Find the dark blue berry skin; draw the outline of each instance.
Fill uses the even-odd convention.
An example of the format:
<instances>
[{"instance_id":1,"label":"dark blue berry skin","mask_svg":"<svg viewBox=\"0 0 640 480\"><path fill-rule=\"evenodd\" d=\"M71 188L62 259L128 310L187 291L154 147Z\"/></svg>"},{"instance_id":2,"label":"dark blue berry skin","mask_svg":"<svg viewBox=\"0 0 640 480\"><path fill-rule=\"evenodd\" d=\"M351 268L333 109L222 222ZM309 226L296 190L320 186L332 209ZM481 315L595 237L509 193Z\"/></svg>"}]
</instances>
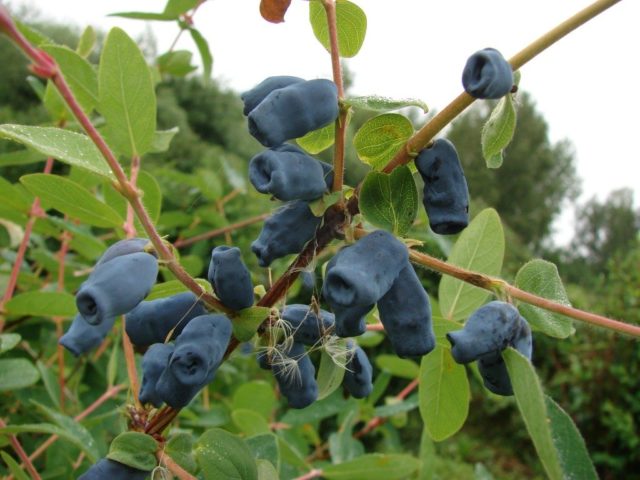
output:
<instances>
[{"instance_id":1,"label":"dark blue berry skin","mask_svg":"<svg viewBox=\"0 0 640 480\"><path fill-rule=\"evenodd\" d=\"M254 301L254 291L250 273L242 259L240 249L236 247L218 246L212 250L211 258L208 271L208 279L212 286L216 294L223 304L233 310L239 310L253 306Z\"/></svg>"},{"instance_id":2,"label":"dark blue berry skin","mask_svg":"<svg viewBox=\"0 0 640 480\"><path fill-rule=\"evenodd\" d=\"M337 253L327 265L326 276L323 286L323 296L331 306L345 307L362 306L374 304L387 292L408 260L408 251L406 246L391 234L382 230L377 230L359 240L354 244L344 248Z\"/></svg>"},{"instance_id":3,"label":"dark blue berry skin","mask_svg":"<svg viewBox=\"0 0 640 480\"><path fill-rule=\"evenodd\" d=\"M315 277L315 273L311 271L302 271L300 274L301 285L302 289L309 291L313 291L315 288L315 284L316 280Z\"/></svg>"},{"instance_id":4,"label":"dark blue berry skin","mask_svg":"<svg viewBox=\"0 0 640 480\"><path fill-rule=\"evenodd\" d=\"M117 257L134 253L139 253L144 252L145 246L149 245L150 241L145 238L133 238L129 239L124 239L117 242L112 245L107 249L96 263L95 268Z\"/></svg>"},{"instance_id":5,"label":"dark blue berry skin","mask_svg":"<svg viewBox=\"0 0 640 480\"><path fill-rule=\"evenodd\" d=\"M425 355L434 349L436 342L432 322L430 300L419 279L412 265L407 262L390 289L377 303L382 324L396 354L401 357L409 357Z\"/></svg>"},{"instance_id":6,"label":"dark blue berry skin","mask_svg":"<svg viewBox=\"0 0 640 480\"><path fill-rule=\"evenodd\" d=\"M288 357L296 360L298 364L298 373L290 373L279 363L272 365L273 374L277 381L282 395L287 398L289 407L299 409L307 407L317 399L318 393L318 388L315 376L315 369L308 355L306 355L304 344L294 342L286 354Z\"/></svg>"},{"instance_id":7,"label":"dark blue berry skin","mask_svg":"<svg viewBox=\"0 0 640 480\"><path fill-rule=\"evenodd\" d=\"M155 343L145 353L142 360L142 368L143 376L139 395L139 399L142 404L150 403L157 408L164 402L156 391L156 383L167 366L170 358L174 350L174 344Z\"/></svg>"},{"instance_id":8,"label":"dark blue berry skin","mask_svg":"<svg viewBox=\"0 0 640 480\"><path fill-rule=\"evenodd\" d=\"M226 316L217 314L210 314L194 318L185 327L175 342L175 348L170 358L167 366L156 383L156 391L160 399L173 408L181 408L186 406L201 389L213 380L215 373L221 362L230 340L232 331L232 326L230 321Z\"/></svg>"},{"instance_id":9,"label":"dark blue berry skin","mask_svg":"<svg viewBox=\"0 0 640 480\"><path fill-rule=\"evenodd\" d=\"M500 52L492 48L485 48L485 49L475 52L467 61L463 71L462 80L463 86L466 92L474 98L485 99L498 99L506 95L511 91L513 84L513 75L511 66L504 58Z\"/></svg>"},{"instance_id":10,"label":"dark blue berry skin","mask_svg":"<svg viewBox=\"0 0 640 480\"><path fill-rule=\"evenodd\" d=\"M113 460L105 458L103 458L93 465L83 474L77 480L144 480L150 476L150 472L133 468Z\"/></svg>"},{"instance_id":11,"label":"dark blue berry skin","mask_svg":"<svg viewBox=\"0 0 640 480\"><path fill-rule=\"evenodd\" d=\"M72 353L76 357L100 345L112 328L115 321L115 317L106 319L97 325L92 325L86 322L84 318L79 314L77 314L66 333L60 338L59 343Z\"/></svg>"},{"instance_id":12,"label":"dark blue berry skin","mask_svg":"<svg viewBox=\"0 0 640 480\"><path fill-rule=\"evenodd\" d=\"M334 315L330 312L324 310L320 310L320 317L311 309L309 305L295 304L285 306L281 313L281 317L288 322L291 326L294 341L309 346L317 344L324 335L332 333L335 321Z\"/></svg>"},{"instance_id":13,"label":"dark blue berry skin","mask_svg":"<svg viewBox=\"0 0 640 480\"><path fill-rule=\"evenodd\" d=\"M447 140L442 138L434 141L433 145L421 151L414 162L424 182L423 201L429 220L431 229L438 234L457 234L469 224L468 210L469 202L469 196L467 182L456 150L453 144Z\"/></svg>"},{"instance_id":14,"label":"dark blue berry skin","mask_svg":"<svg viewBox=\"0 0 640 480\"><path fill-rule=\"evenodd\" d=\"M243 114L246 116L269 94L273 91L280 88L286 87L293 84L304 82L304 79L293 76L273 76L267 78L253 88L241 94L240 96L244 103Z\"/></svg>"},{"instance_id":15,"label":"dark blue berry skin","mask_svg":"<svg viewBox=\"0 0 640 480\"><path fill-rule=\"evenodd\" d=\"M342 338L359 336L365 333L366 329L366 315L374 308L375 304L365 305L357 305L349 307L344 307L337 304L332 306L333 313L335 314L335 335Z\"/></svg>"},{"instance_id":16,"label":"dark blue berry skin","mask_svg":"<svg viewBox=\"0 0 640 480\"><path fill-rule=\"evenodd\" d=\"M493 357L509 346L513 346L530 359L531 355L531 331L527 322L520 315L518 311L513 305L499 301L493 301L479 308L468 318L463 329L447 333L447 337L452 346L451 353L457 363L465 364L486 357Z\"/></svg>"},{"instance_id":17,"label":"dark blue berry skin","mask_svg":"<svg viewBox=\"0 0 640 480\"><path fill-rule=\"evenodd\" d=\"M258 363L261 369L266 370L271 370L271 363L270 363L268 355L266 351L261 351L256 354L256 360Z\"/></svg>"},{"instance_id":18,"label":"dark blue berry skin","mask_svg":"<svg viewBox=\"0 0 640 480\"><path fill-rule=\"evenodd\" d=\"M141 347L164 342L173 328L172 338L178 336L186 324L195 317L206 314L207 310L192 292L183 292L169 297L150 301L143 301L126 315L125 324L126 331L133 344Z\"/></svg>"},{"instance_id":19,"label":"dark blue berry skin","mask_svg":"<svg viewBox=\"0 0 640 480\"><path fill-rule=\"evenodd\" d=\"M260 266L265 267L269 266L273 260L295 253L300 253L307 242L313 238L323 218L314 216L307 203L303 201L293 201L286 204L274 212L274 214L265 220L260 236L251 244L251 249L257 257Z\"/></svg>"},{"instance_id":20,"label":"dark blue berry skin","mask_svg":"<svg viewBox=\"0 0 640 480\"><path fill-rule=\"evenodd\" d=\"M513 391L512 386L505 363L500 354L495 355L489 355L478 360L479 371L483 379L483 383L486 388L497 395L506 396L513 395Z\"/></svg>"},{"instance_id":21,"label":"dark blue berry skin","mask_svg":"<svg viewBox=\"0 0 640 480\"><path fill-rule=\"evenodd\" d=\"M331 171L332 167L310 156L296 146L289 144L285 144L263 151L252 158L249 165L249 179L258 192L269 194L282 201L297 200L313 201L319 198L332 186L326 180L333 175L324 173Z\"/></svg>"},{"instance_id":22,"label":"dark blue berry skin","mask_svg":"<svg viewBox=\"0 0 640 480\"><path fill-rule=\"evenodd\" d=\"M337 118L339 111L337 90L336 86L332 81L324 79L316 79L308 81L296 83L274 90L265 97L248 115L249 132L261 143L267 147L276 147L289 140L303 136L332 122Z\"/></svg>"},{"instance_id":23,"label":"dark blue berry skin","mask_svg":"<svg viewBox=\"0 0 640 480\"><path fill-rule=\"evenodd\" d=\"M86 281L82 284L76 295L76 305L80 313L87 322L94 325L128 312L134 308L146 297L156 280L158 269L157 258L147 253L132 253L113 258L107 262L97 266Z\"/></svg>"},{"instance_id":24,"label":"dark blue berry skin","mask_svg":"<svg viewBox=\"0 0 640 480\"><path fill-rule=\"evenodd\" d=\"M372 378L373 372L372 366L364 350L356 345L351 357L347 363L343 381L343 385L350 394L356 398L362 398L366 397L372 392L373 388ZM353 348L351 341L348 345L349 349Z\"/></svg>"}]
</instances>

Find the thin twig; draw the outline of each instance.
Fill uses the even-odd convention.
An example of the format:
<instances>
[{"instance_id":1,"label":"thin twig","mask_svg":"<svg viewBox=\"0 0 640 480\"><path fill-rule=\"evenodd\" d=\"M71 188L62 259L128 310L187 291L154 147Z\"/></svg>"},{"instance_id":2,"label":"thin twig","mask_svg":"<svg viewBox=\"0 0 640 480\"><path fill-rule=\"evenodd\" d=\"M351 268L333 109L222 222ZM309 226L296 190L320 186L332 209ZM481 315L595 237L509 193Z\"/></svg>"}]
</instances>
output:
<instances>
[{"instance_id":1,"label":"thin twig","mask_svg":"<svg viewBox=\"0 0 640 480\"><path fill-rule=\"evenodd\" d=\"M211 239L217 236L222 235L259 222L265 219L271 215L270 213L266 213L223 227L185 239L179 239L174 242L175 248L180 248L188 246L203 240Z\"/></svg>"},{"instance_id":2,"label":"thin twig","mask_svg":"<svg viewBox=\"0 0 640 480\"><path fill-rule=\"evenodd\" d=\"M185 470L178 464L168 455L166 454L164 450L159 450L155 453L159 463L165 465L171 472L174 475L181 480L197 480L197 478L193 476Z\"/></svg>"}]
</instances>

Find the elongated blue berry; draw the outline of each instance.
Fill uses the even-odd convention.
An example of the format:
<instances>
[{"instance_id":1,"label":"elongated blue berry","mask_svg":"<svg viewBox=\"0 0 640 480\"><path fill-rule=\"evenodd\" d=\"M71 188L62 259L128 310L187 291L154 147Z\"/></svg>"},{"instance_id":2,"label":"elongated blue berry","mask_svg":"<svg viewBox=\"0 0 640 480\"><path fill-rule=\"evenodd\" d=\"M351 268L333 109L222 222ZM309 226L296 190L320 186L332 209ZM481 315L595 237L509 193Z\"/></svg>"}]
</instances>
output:
<instances>
[{"instance_id":1,"label":"elongated blue berry","mask_svg":"<svg viewBox=\"0 0 640 480\"><path fill-rule=\"evenodd\" d=\"M59 343L72 353L76 357L90 350L99 346L112 328L115 321L114 317L105 319L99 325L91 325L78 313L65 334L60 338Z\"/></svg>"},{"instance_id":2,"label":"elongated blue berry","mask_svg":"<svg viewBox=\"0 0 640 480\"><path fill-rule=\"evenodd\" d=\"M306 353L304 345L300 343L294 342L289 350L285 352L285 357L289 362L278 361L272 364L273 374L277 381L282 395L286 397L291 408L304 408L312 403L317 399L318 393L318 388L315 377L315 369L309 357Z\"/></svg>"},{"instance_id":3,"label":"elongated blue berry","mask_svg":"<svg viewBox=\"0 0 640 480\"><path fill-rule=\"evenodd\" d=\"M506 396L514 395L511 382L505 362L500 354L495 355L484 357L478 360L478 367L480 375L483 379L483 383L486 388L497 395Z\"/></svg>"},{"instance_id":4,"label":"elongated blue berry","mask_svg":"<svg viewBox=\"0 0 640 480\"><path fill-rule=\"evenodd\" d=\"M430 300L419 279L412 265L407 262L390 289L378 302L378 310L387 335L396 354L401 357L421 356L427 354L435 348L435 336L432 323Z\"/></svg>"},{"instance_id":5,"label":"elongated blue berry","mask_svg":"<svg viewBox=\"0 0 640 480\"><path fill-rule=\"evenodd\" d=\"M293 84L274 90L265 97L248 115L249 132L263 145L269 147L274 147L282 144L289 140L303 136L332 122L337 118L339 111L337 90L336 86L332 81L324 79L317 79Z\"/></svg>"},{"instance_id":6,"label":"elongated blue berry","mask_svg":"<svg viewBox=\"0 0 640 480\"><path fill-rule=\"evenodd\" d=\"M304 82L305 80L301 78L293 76L273 76L267 78L253 88L241 94L240 96L244 103L243 114L246 116L269 94L274 90L298 83Z\"/></svg>"},{"instance_id":7,"label":"elongated blue berry","mask_svg":"<svg viewBox=\"0 0 640 480\"><path fill-rule=\"evenodd\" d=\"M450 141L441 138L434 141L433 145L421 151L414 162L424 182L423 203L429 219L431 229L438 234L453 234L458 233L468 225L469 221L468 211L469 201L468 187L456 149Z\"/></svg>"},{"instance_id":8,"label":"elongated blue berry","mask_svg":"<svg viewBox=\"0 0 640 480\"><path fill-rule=\"evenodd\" d=\"M333 175L326 172L331 172L332 167L306 154L302 149L290 144L285 144L263 151L252 158L249 165L249 180L260 193L267 193L280 200L286 201L293 200L302 200L311 201L320 198L331 186Z\"/></svg>"},{"instance_id":9,"label":"elongated blue berry","mask_svg":"<svg viewBox=\"0 0 640 480\"><path fill-rule=\"evenodd\" d=\"M145 346L164 342L173 328L172 338L178 336L184 327L192 318L208 313L204 306L192 292L183 292L166 298L142 302L127 314L125 320L126 331L132 343L137 346Z\"/></svg>"},{"instance_id":10,"label":"elongated blue berry","mask_svg":"<svg viewBox=\"0 0 640 480\"><path fill-rule=\"evenodd\" d=\"M150 472L137 469L107 458L103 458L93 465L84 473L78 477L78 480L144 480L150 476Z\"/></svg>"},{"instance_id":11,"label":"elongated blue berry","mask_svg":"<svg viewBox=\"0 0 640 480\"><path fill-rule=\"evenodd\" d=\"M212 250L211 258L208 273L208 279L218 297L224 305L234 310L240 310L252 306L254 302L254 292L250 274L241 257L240 249L236 247L218 246Z\"/></svg>"},{"instance_id":12,"label":"elongated blue berry","mask_svg":"<svg viewBox=\"0 0 640 480\"><path fill-rule=\"evenodd\" d=\"M285 306L281 313L281 317L289 323L291 327L294 341L310 346L318 343L323 336L333 333L335 318L332 313L321 309L319 317L309 305L295 304Z\"/></svg>"},{"instance_id":13,"label":"elongated blue berry","mask_svg":"<svg viewBox=\"0 0 640 480\"><path fill-rule=\"evenodd\" d=\"M163 402L161 397L156 390L156 383L167 366L170 358L174 350L174 344L156 343L147 349L142 360L142 368L143 376L139 395L139 399L142 404L149 403L156 407L160 407Z\"/></svg>"},{"instance_id":14,"label":"elongated blue berry","mask_svg":"<svg viewBox=\"0 0 640 480\"><path fill-rule=\"evenodd\" d=\"M167 366L160 376L156 384L156 391L160 399L173 408L181 408L187 405L200 390L213 380L215 373L221 362L230 340L232 329L231 322L226 316L217 314L210 314L194 318L185 327L175 342L175 348L170 358Z\"/></svg>"},{"instance_id":15,"label":"elongated blue berry","mask_svg":"<svg viewBox=\"0 0 640 480\"><path fill-rule=\"evenodd\" d=\"M366 330L366 315L374 308L375 304L365 305L357 305L344 307L338 304L336 304L331 307L335 316L335 335L343 338L348 337L354 337L364 334Z\"/></svg>"},{"instance_id":16,"label":"elongated blue berry","mask_svg":"<svg viewBox=\"0 0 640 480\"><path fill-rule=\"evenodd\" d=\"M268 267L274 260L293 253L300 253L307 242L313 238L317 229L323 219L314 215L306 202L302 201L293 201L286 204L274 212L274 214L265 220L260 236L251 244L251 249L257 257L261 267Z\"/></svg>"},{"instance_id":17,"label":"elongated blue berry","mask_svg":"<svg viewBox=\"0 0 640 480\"><path fill-rule=\"evenodd\" d=\"M372 375L373 369L368 357L362 348L356 345L355 346L349 341L348 347L351 349L351 357L347 363L343 381L343 385L352 396L356 398L363 398L369 395L373 391Z\"/></svg>"},{"instance_id":18,"label":"elongated blue berry","mask_svg":"<svg viewBox=\"0 0 640 480\"><path fill-rule=\"evenodd\" d=\"M408 260L408 251L406 246L391 234L382 230L377 230L359 240L354 244L344 248L337 253L327 266L325 280L323 286L323 296L331 306L345 307L370 305L376 303L389 289Z\"/></svg>"},{"instance_id":19,"label":"elongated blue berry","mask_svg":"<svg viewBox=\"0 0 640 480\"><path fill-rule=\"evenodd\" d=\"M124 239L117 242L112 245L107 249L96 263L95 268L117 257L134 253L143 253L146 246L150 245L150 241L145 238L131 238L129 239Z\"/></svg>"},{"instance_id":20,"label":"elongated blue berry","mask_svg":"<svg viewBox=\"0 0 640 480\"><path fill-rule=\"evenodd\" d=\"M511 91L513 84L513 75L511 66L504 58L500 52L492 48L485 48L485 49L475 52L467 61L463 71L462 80L463 86L466 92L475 98L486 99L497 99L502 97Z\"/></svg>"}]
</instances>

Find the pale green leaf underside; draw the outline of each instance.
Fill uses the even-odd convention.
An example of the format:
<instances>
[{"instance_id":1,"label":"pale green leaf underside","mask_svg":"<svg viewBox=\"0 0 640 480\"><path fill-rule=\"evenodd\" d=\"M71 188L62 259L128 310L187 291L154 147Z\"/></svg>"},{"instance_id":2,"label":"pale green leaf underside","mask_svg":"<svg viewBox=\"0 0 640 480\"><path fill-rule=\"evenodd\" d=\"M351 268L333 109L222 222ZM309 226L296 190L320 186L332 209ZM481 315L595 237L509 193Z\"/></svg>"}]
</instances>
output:
<instances>
[{"instance_id":1,"label":"pale green leaf underside","mask_svg":"<svg viewBox=\"0 0 640 480\"><path fill-rule=\"evenodd\" d=\"M413 127L410 121L405 117L401 115L393 113L388 113L377 116L367 121L358 131L354 137L354 146L359 159L363 162L371 166L373 170L381 170L394 156L398 151L414 133Z\"/></svg>"}]
</instances>

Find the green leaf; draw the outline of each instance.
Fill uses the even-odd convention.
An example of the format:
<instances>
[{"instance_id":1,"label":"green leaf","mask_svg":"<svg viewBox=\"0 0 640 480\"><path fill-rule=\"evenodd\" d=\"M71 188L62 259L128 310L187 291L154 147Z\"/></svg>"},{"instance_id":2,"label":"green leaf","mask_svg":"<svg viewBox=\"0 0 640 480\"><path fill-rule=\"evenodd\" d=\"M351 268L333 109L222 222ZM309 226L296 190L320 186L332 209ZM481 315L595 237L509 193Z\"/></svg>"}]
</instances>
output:
<instances>
[{"instance_id":1,"label":"green leaf","mask_svg":"<svg viewBox=\"0 0 640 480\"><path fill-rule=\"evenodd\" d=\"M10 315L21 316L65 317L73 317L77 313L77 309L74 296L65 292L43 291L29 291L14 296L6 305L6 310Z\"/></svg>"},{"instance_id":2,"label":"green leaf","mask_svg":"<svg viewBox=\"0 0 640 480\"><path fill-rule=\"evenodd\" d=\"M482 152L488 168L499 168L502 164L502 152L511 141L515 132L516 122L516 112L512 98L513 97L509 94L500 99L483 127L481 137Z\"/></svg>"},{"instance_id":3,"label":"green leaf","mask_svg":"<svg viewBox=\"0 0 640 480\"><path fill-rule=\"evenodd\" d=\"M150 150L156 129L156 99L150 70L138 46L124 31L116 27L109 32L101 55L99 70L99 109L106 121L105 132L113 147L128 157L141 156Z\"/></svg>"},{"instance_id":4,"label":"green leaf","mask_svg":"<svg viewBox=\"0 0 640 480\"><path fill-rule=\"evenodd\" d=\"M161 55L157 59L157 64L161 73L177 76L184 76L192 72L198 68L190 64L193 56L192 52L185 50L174 50Z\"/></svg>"},{"instance_id":5,"label":"green leaf","mask_svg":"<svg viewBox=\"0 0 640 480\"><path fill-rule=\"evenodd\" d=\"M394 156L404 145L409 138L413 135L414 129L410 121L403 115L391 113L376 116L363 124L354 137L353 143L358 156L361 161L371 166L373 170L381 170Z\"/></svg>"},{"instance_id":6,"label":"green leaf","mask_svg":"<svg viewBox=\"0 0 640 480\"><path fill-rule=\"evenodd\" d=\"M2 458L9 468L13 476L18 480L30 480L30 478L24 471L16 461L6 452L3 449L0 453Z\"/></svg>"},{"instance_id":7,"label":"green leaf","mask_svg":"<svg viewBox=\"0 0 640 480\"><path fill-rule=\"evenodd\" d=\"M238 315L233 317L233 332L235 337L241 342L250 340L255 334L259 325L270 315L270 308L266 307L253 306L236 312Z\"/></svg>"},{"instance_id":8,"label":"green leaf","mask_svg":"<svg viewBox=\"0 0 640 480\"><path fill-rule=\"evenodd\" d=\"M154 176L143 170L139 170L136 187L143 192L141 200L152 221L156 222L160 215L162 199L162 193L159 185ZM114 188L112 184L106 184L103 188L103 192L105 203L115 210L121 218L125 218L127 214L127 202L123 196ZM135 221L136 229L140 231L144 230L136 216Z\"/></svg>"},{"instance_id":9,"label":"green leaf","mask_svg":"<svg viewBox=\"0 0 640 480\"><path fill-rule=\"evenodd\" d=\"M108 458L140 470L149 471L153 470L157 465L157 461L155 455L157 448L157 444L153 437L139 432L128 431L117 436L111 443L107 457Z\"/></svg>"},{"instance_id":10,"label":"green leaf","mask_svg":"<svg viewBox=\"0 0 640 480\"><path fill-rule=\"evenodd\" d=\"M424 113L427 113L429 109L426 103L421 100L408 98L406 99L394 99L386 97L372 95L370 96L363 96L346 98L345 103L354 107L370 110L384 112L413 106L422 109Z\"/></svg>"},{"instance_id":11,"label":"green leaf","mask_svg":"<svg viewBox=\"0 0 640 480\"><path fill-rule=\"evenodd\" d=\"M0 154L0 167L15 165L26 165L34 163L45 160L45 156L38 152L26 149L15 151Z\"/></svg>"},{"instance_id":12,"label":"green leaf","mask_svg":"<svg viewBox=\"0 0 640 480\"><path fill-rule=\"evenodd\" d=\"M67 178L49 174L30 174L21 177L20 180L27 189L36 196L40 197L43 203L84 223L100 227L121 227L125 221L116 211L93 196L88 190Z\"/></svg>"},{"instance_id":13,"label":"green leaf","mask_svg":"<svg viewBox=\"0 0 640 480\"><path fill-rule=\"evenodd\" d=\"M193 456L192 452L194 441L191 435L186 433L177 433L170 438L166 444L165 449L166 454L185 470L193 474L197 469L197 465Z\"/></svg>"},{"instance_id":14,"label":"green leaf","mask_svg":"<svg viewBox=\"0 0 640 480\"><path fill-rule=\"evenodd\" d=\"M232 407L234 410L243 409L249 409L261 414L265 420L269 420L272 416L274 410L277 404L277 401L272 387L268 382L257 380L244 383L237 388L233 395L232 402Z\"/></svg>"},{"instance_id":15,"label":"green leaf","mask_svg":"<svg viewBox=\"0 0 640 480\"><path fill-rule=\"evenodd\" d=\"M98 103L98 84L96 72L86 59L67 47L52 45L46 45L41 48L52 56L58 64L64 77L76 99L84 111L88 113L94 109Z\"/></svg>"},{"instance_id":16,"label":"green leaf","mask_svg":"<svg viewBox=\"0 0 640 480\"><path fill-rule=\"evenodd\" d=\"M582 480L597 480L598 476L596 471L590 458L584 440L570 416L551 398L545 395L545 403L549 420L553 442L558 452L560 463L564 472L563 478L574 478Z\"/></svg>"},{"instance_id":17,"label":"green leaf","mask_svg":"<svg viewBox=\"0 0 640 480\"><path fill-rule=\"evenodd\" d=\"M388 417L407 412L419 407L419 394L413 394L406 399L400 401L394 397L387 397L386 400L388 404L376 407L374 411L374 415L380 417Z\"/></svg>"},{"instance_id":18,"label":"green leaf","mask_svg":"<svg viewBox=\"0 0 640 480\"><path fill-rule=\"evenodd\" d=\"M28 213L31 207L32 201L23 191L2 177L0 177L0 201L3 205L24 213Z\"/></svg>"},{"instance_id":19,"label":"green leaf","mask_svg":"<svg viewBox=\"0 0 640 480\"><path fill-rule=\"evenodd\" d=\"M5 138L22 144L37 151L46 157L52 157L68 164L80 167L112 180L116 179L103 157L93 143L87 136L58 128L52 127L40 127L4 124L0 126L0 138Z\"/></svg>"},{"instance_id":20,"label":"green leaf","mask_svg":"<svg viewBox=\"0 0 640 480\"><path fill-rule=\"evenodd\" d=\"M94 48L96 43L97 37L95 30L92 26L87 26L83 32L78 42L78 45L76 49L76 53L82 57L86 58L90 55Z\"/></svg>"},{"instance_id":21,"label":"green leaf","mask_svg":"<svg viewBox=\"0 0 640 480\"><path fill-rule=\"evenodd\" d=\"M60 388L57 377L53 370L49 368L42 362L39 359L36 364L46 390L52 403L55 407L60 408Z\"/></svg>"},{"instance_id":22,"label":"green leaf","mask_svg":"<svg viewBox=\"0 0 640 480\"><path fill-rule=\"evenodd\" d=\"M504 233L498 214L494 209L488 208L479 213L461 234L452 249L447 262L465 269L492 276L498 276L501 271L505 247ZM490 294L489 292L452 277L444 275L439 286L439 298L441 313L448 320L460 320L465 319L476 309L484 303Z\"/></svg>"},{"instance_id":23,"label":"green leaf","mask_svg":"<svg viewBox=\"0 0 640 480\"><path fill-rule=\"evenodd\" d=\"M118 12L107 15L112 16L124 18L140 20L163 21L173 21L177 19L177 16L169 15L164 13L142 12Z\"/></svg>"},{"instance_id":24,"label":"green leaf","mask_svg":"<svg viewBox=\"0 0 640 480\"><path fill-rule=\"evenodd\" d=\"M364 41L367 27L367 19L363 10L353 3L347 0L337 0L335 5L336 11L336 18L338 38L338 47L340 56L348 58L353 57L358 53ZM327 18L324 7L321 2L312 1L308 3L310 7L309 14L310 21L314 34L320 43L330 52L330 45Z\"/></svg>"},{"instance_id":25,"label":"green leaf","mask_svg":"<svg viewBox=\"0 0 640 480\"><path fill-rule=\"evenodd\" d=\"M564 305L571 306L556 265L541 259L534 259L522 266L516 275L515 284L518 288ZM522 316L527 319L532 328L552 337L565 338L575 333L572 320L567 317L520 301L518 308Z\"/></svg>"},{"instance_id":26,"label":"green leaf","mask_svg":"<svg viewBox=\"0 0 640 480\"><path fill-rule=\"evenodd\" d=\"M168 130L156 131L153 138L152 145L150 151L152 153L159 153L166 152L170 147L171 142L175 136L179 131L179 127L175 127Z\"/></svg>"},{"instance_id":27,"label":"green leaf","mask_svg":"<svg viewBox=\"0 0 640 480\"><path fill-rule=\"evenodd\" d=\"M328 440L331 459L333 464L349 461L364 454L365 450L361 442L353 437L353 428L358 419L358 407L354 406L345 416L337 432L331 433Z\"/></svg>"},{"instance_id":28,"label":"green leaf","mask_svg":"<svg viewBox=\"0 0 640 480\"><path fill-rule=\"evenodd\" d=\"M11 358L9 359L0 359L0 392L15 390L28 387L38 382L40 376L38 371L35 367L32 362L24 358Z\"/></svg>"},{"instance_id":29,"label":"green leaf","mask_svg":"<svg viewBox=\"0 0 640 480\"><path fill-rule=\"evenodd\" d=\"M207 81L210 79L212 70L213 61L213 57L210 50L207 40L203 36L196 28L190 27L189 32L199 52L202 61L203 67L203 78Z\"/></svg>"},{"instance_id":30,"label":"green leaf","mask_svg":"<svg viewBox=\"0 0 640 480\"><path fill-rule=\"evenodd\" d=\"M0 335L0 354L1 354L13 349L19 343L22 338L20 334L14 333L5 333Z\"/></svg>"},{"instance_id":31,"label":"green leaf","mask_svg":"<svg viewBox=\"0 0 640 480\"><path fill-rule=\"evenodd\" d=\"M312 154L317 154L325 150L334 144L335 136L335 123L331 123L326 126L308 133L302 137L295 140L301 148Z\"/></svg>"},{"instance_id":32,"label":"green leaf","mask_svg":"<svg viewBox=\"0 0 640 480\"><path fill-rule=\"evenodd\" d=\"M386 371L397 377L409 379L414 379L419 376L420 368L414 361L407 359L400 358L394 355L383 354L377 356L375 360L376 365L381 369Z\"/></svg>"},{"instance_id":33,"label":"green leaf","mask_svg":"<svg viewBox=\"0 0 640 480\"><path fill-rule=\"evenodd\" d=\"M383 228L399 236L403 236L408 232L414 221L418 210L418 195L416 186L409 168L405 166L397 167L391 174L376 172L370 172L365 179L360 194L360 211L369 222L378 227Z\"/></svg>"},{"instance_id":34,"label":"green leaf","mask_svg":"<svg viewBox=\"0 0 640 480\"><path fill-rule=\"evenodd\" d=\"M434 480L435 476L435 469L434 468L437 457L434 443L429 434L427 429L423 427L421 438L419 456L421 463L420 471L416 480Z\"/></svg>"},{"instance_id":35,"label":"green leaf","mask_svg":"<svg viewBox=\"0 0 640 480\"><path fill-rule=\"evenodd\" d=\"M163 13L167 15L171 15L177 18L182 14L194 8L199 4L199 0L168 0Z\"/></svg>"},{"instance_id":36,"label":"green leaf","mask_svg":"<svg viewBox=\"0 0 640 480\"><path fill-rule=\"evenodd\" d=\"M66 438L74 438L73 443L81 448L91 462L96 462L101 455L95 440L91 434L87 429L74 419L34 401L35 406L47 419L55 424L66 432Z\"/></svg>"},{"instance_id":37,"label":"green leaf","mask_svg":"<svg viewBox=\"0 0 640 480\"><path fill-rule=\"evenodd\" d=\"M270 432L269 424L265 418L261 414L249 409L237 409L232 412L231 415L233 421L243 434L244 433L248 436L258 435Z\"/></svg>"},{"instance_id":38,"label":"green leaf","mask_svg":"<svg viewBox=\"0 0 640 480\"><path fill-rule=\"evenodd\" d=\"M204 432L197 441L194 450L194 454L197 462L200 467L204 480L217 480L223 478L229 480L257 480L257 467L249 447L238 437L221 429L214 428Z\"/></svg>"},{"instance_id":39,"label":"green leaf","mask_svg":"<svg viewBox=\"0 0 640 480\"><path fill-rule=\"evenodd\" d=\"M465 367L456 363L451 355L450 349L437 345L434 350L422 358L420 374L419 397L420 414L432 439L436 441L442 441L455 433L463 426L468 414L470 395L470 390Z\"/></svg>"},{"instance_id":40,"label":"green leaf","mask_svg":"<svg viewBox=\"0 0 640 480\"><path fill-rule=\"evenodd\" d=\"M149 294L144 300L153 300L161 298L165 298L176 294L184 292L189 290L183 283L178 280L172 280L162 283L156 283L152 288ZM205 279L195 278L196 282L207 292L211 293L212 289L211 284Z\"/></svg>"},{"instance_id":41,"label":"green leaf","mask_svg":"<svg viewBox=\"0 0 640 480\"><path fill-rule=\"evenodd\" d=\"M335 415L348 409L350 402L357 402L352 398L349 400L344 399L341 391L336 391L331 395L323 400L317 401L303 409L290 409L280 418L280 422L294 426L303 425L307 423L313 423Z\"/></svg>"},{"instance_id":42,"label":"green leaf","mask_svg":"<svg viewBox=\"0 0 640 480\"><path fill-rule=\"evenodd\" d=\"M328 396L341 386L345 371L344 365L346 364L346 349L337 355L335 359L324 350L321 351L320 363L317 376L318 392L318 401ZM341 364L339 366L336 361Z\"/></svg>"},{"instance_id":43,"label":"green leaf","mask_svg":"<svg viewBox=\"0 0 640 480\"><path fill-rule=\"evenodd\" d=\"M270 461L259 459L256 461L258 473L258 480L278 480L280 478L276 469Z\"/></svg>"},{"instance_id":44,"label":"green leaf","mask_svg":"<svg viewBox=\"0 0 640 480\"><path fill-rule=\"evenodd\" d=\"M408 478L411 474L418 470L420 463L416 458L409 455L399 454L366 454L352 460L336 465L330 465L324 468L322 477L331 480L354 480L358 479L375 480L400 480Z\"/></svg>"},{"instance_id":45,"label":"green leaf","mask_svg":"<svg viewBox=\"0 0 640 480\"><path fill-rule=\"evenodd\" d=\"M252 436L246 439L245 442L253 454L254 458L257 462L260 460L265 460L275 466L276 470L279 470L280 466L280 449L278 437L272 433L263 433L263 434Z\"/></svg>"}]
</instances>

